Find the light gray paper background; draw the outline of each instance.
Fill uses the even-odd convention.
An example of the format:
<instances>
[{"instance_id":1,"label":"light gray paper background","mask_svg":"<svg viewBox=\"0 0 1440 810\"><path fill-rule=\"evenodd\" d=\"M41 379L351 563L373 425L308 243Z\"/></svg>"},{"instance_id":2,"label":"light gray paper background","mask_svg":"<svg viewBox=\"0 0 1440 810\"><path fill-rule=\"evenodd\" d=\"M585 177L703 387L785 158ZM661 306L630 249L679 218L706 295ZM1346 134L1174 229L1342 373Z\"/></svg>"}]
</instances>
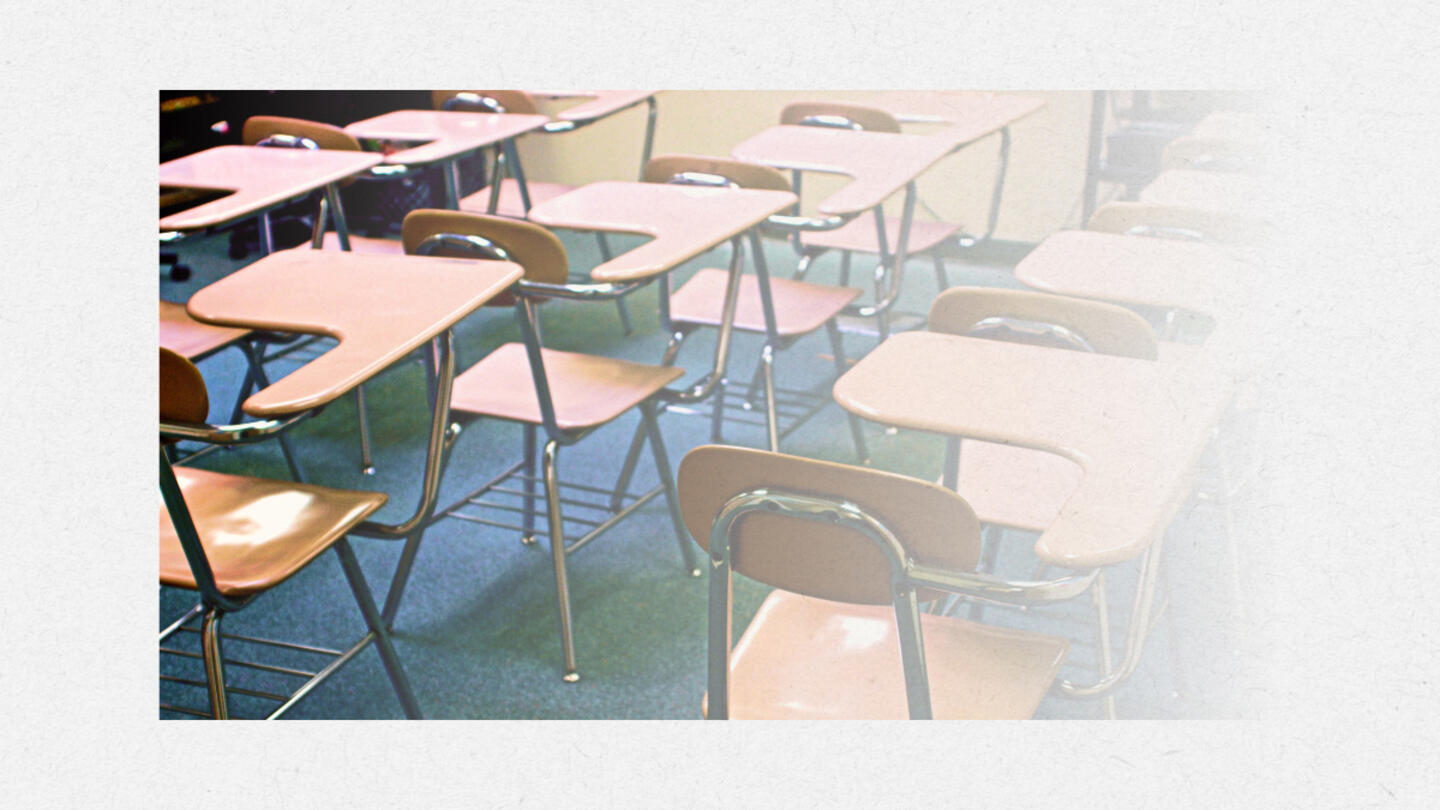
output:
<instances>
[{"instance_id":1,"label":"light gray paper background","mask_svg":"<svg viewBox=\"0 0 1440 810\"><path fill-rule=\"evenodd\" d=\"M292 806L999 806L1424 806L1433 803L1436 699L1436 357L1436 10L1422 3L1061 3L821 2L689 6L651 1L619 4L348 3L195 5L138 2L115 8L29 1L4 6L0 195L8 292L0 298L0 330L9 353L0 420L6 531L0 591L0 802L14 806L192 806L203 801ZM1263 507L1240 528L1255 587L1251 720L1240 722L823 725L562 722L205 724L157 722L155 709L153 192L158 88L446 87L457 84L706 88L1246 88L1273 91L1284 131L1279 180L1294 189L1281 221L1294 250L1266 274L1255 339L1275 360L1266 368Z\"/></svg>"}]
</instances>

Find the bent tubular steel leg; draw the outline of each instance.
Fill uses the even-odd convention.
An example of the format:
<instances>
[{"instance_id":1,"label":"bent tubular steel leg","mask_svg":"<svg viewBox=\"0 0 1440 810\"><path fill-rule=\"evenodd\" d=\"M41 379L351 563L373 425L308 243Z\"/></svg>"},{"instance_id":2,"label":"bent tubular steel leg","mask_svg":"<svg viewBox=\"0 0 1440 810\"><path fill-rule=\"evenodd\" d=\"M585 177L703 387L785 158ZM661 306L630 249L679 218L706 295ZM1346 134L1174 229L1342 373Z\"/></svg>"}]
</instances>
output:
<instances>
[{"instance_id":1,"label":"bent tubular steel leg","mask_svg":"<svg viewBox=\"0 0 1440 810\"><path fill-rule=\"evenodd\" d=\"M267 256L274 252L273 228L268 210L267 212L261 214L259 218L259 232L260 244L262 256Z\"/></svg>"},{"instance_id":2,"label":"bent tubular steel leg","mask_svg":"<svg viewBox=\"0 0 1440 810\"><path fill-rule=\"evenodd\" d=\"M826 329L830 342L835 365L837 379L847 371L847 359L844 351L843 336L834 317L826 323ZM863 466L870 463L867 447L860 418L856 415L847 411L847 416L857 456L857 463Z\"/></svg>"},{"instance_id":3,"label":"bent tubular steel leg","mask_svg":"<svg viewBox=\"0 0 1440 810\"><path fill-rule=\"evenodd\" d=\"M231 422L236 424L241 420L242 406L251 389L269 387L270 383L261 361L260 353L250 341L241 341L238 345L246 359L248 368L245 381L236 402ZM277 435L282 454L293 479L298 482L304 482L303 472L291 442L291 438L288 432L282 432Z\"/></svg>"},{"instance_id":4,"label":"bent tubular steel leg","mask_svg":"<svg viewBox=\"0 0 1440 810\"><path fill-rule=\"evenodd\" d=\"M370 434L368 422L366 402L363 383L355 388L355 395L361 455L361 473L365 475L373 475L375 471L372 455Z\"/></svg>"},{"instance_id":5,"label":"bent tubular steel leg","mask_svg":"<svg viewBox=\"0 0 1440 810\"><path fill-rule=\"evenodd\" d=\"M700 573L680 511L678 493L658 422L655 402L651 399L640 404L643 425L648 435L658 475L661 481L674 532L679 545L685 571L692 577L698 577Z\"/></svg>"},{"instance_id":6,"label":"bent tubular steel leg","mask_svg":"<svg viewBox=\"0 0 1440 810\"><path fill-rule=\"evenodd\" d=\"M543 457L543 474L546 492L549 535L556 588L562 650L564 663L562 679L567 682L577 682L579 678L573 639L573 628L568 583L565 542L558 475L558 460L559 444L551 438L545 445Z\"/></svg>"},{"instance_id":7,"label":"bent tubular steel leg","mask_svg":"<svg viewBox=\"0 0 1440 810\"><path fill-rule=\"evenodd\" d=\"M984 240L989 241L995 232L1007 174L1011 140L1009 126L1001 129L1000 161L992 194L991 205ZM1088 221L1088 214L1083 221ZM1087 193L1087 204L1089 201L1089 196Z\"/></svg>"},{"instance_id":8,"label":"bent tubular steel leg","mask_svg":"<svg viewBox=\"0 0 1440 810\"><path fill-rule=\"evenodd\" d=\"M610 505L612 511L619 511L622 507L623 494L628 491L645 439L645 428L643 424L637 426L615 485ZM660 365L668 367L674 364L675 359L687 333L675 331L671 336Z\"/></svg>"},{"instance_id":9,"label":"bent tubular steel leg","mask_svg":"<svg viewBox=\"0 0 1440 810\"><path fill-rule=\"evenodd\" d=\"M382 612L382 619L387 630L393 630L396 616L416 558L423 539L425 528L421 527L414 530L412 534L406 538L396 570L392 577Z\"/></svg>"},{"instance_id":10,"label":"bent tubular steel leg","mask_svg":"<svg viewBox=\"0 0 1440 810\"><path fill-rule=\"evenodd\" d=\"M714 391L715 402L711 416L711 431L710 442L718 444L723 442L723 428L724 410L723 406L728 379L722 376L715 384Z\"/></svg>"},{"instance_id":11,"label":"bent tubular steel leg","mask_svg":"<svg viewBox=\"0 0 1440 810\"><path fill-rule=\"evenodd\" d=\"M762 349L761 361L760 361L765 391L766 407L766 420L768 448L771 452L779 452L779 444L776 405L776 396L774 378L774 347L767 343Z\"/></svg>"},{"instance_id":12,"label":"bent tubular steel leg","mask_svg":"<svg viewBox=\"0 0 1440 810\"><path fill-rule=\"evenodd\" d=\"M1092 595L1092 603L1096 618L1096 637L1095 642L1097 651L1096 666L1099 679L1103 678L1113 670L1113 660L1108 605L1108 596L1105 583L1105 571L1098 572L1091 587ZM1106 694L1103 700L1103 710L1105 719L1116 720L1116 710L1113 692Z\"/></svg>"},{"instance_id":13,"label":"bent tubular steel leg","mask_svg":"<svg viewBox=\"0 0 1440 810\"><path fill-rule=\"evenodd\" d=\"M537 445L537 427L533 424L528 423L523 426L523 471L525 477L523 483L523 533L521 539L522 545L533 545L536 541L534 531L535 515L535 490L537 482L535 475L535 464Z\"/></svg>"},{"instance_id":14,"label":"bent tubular steel leg","mask_svg":"<svg viewBox=\"0 0 1440 810\"><path fill-rule=\"evenodd\" d=\"M326 198L329 202L330 213L337 235L341 250L350 252L351 246L348 225L337 184L332 183L326 186Z\"/></svg>"},{"instance_id":15,"label":"bent tubular steel leg","mask_svg":"<svg viewBox=\"0 0 1440 810\"><path fill-rule=\"evenodd\" d=\"M201 628L201 641L203 662L212 717L220 720L229 719L221 644L221 621L224 614L218 607L211 607L206 611Z\"/></svg>"},{"instance_id":16,"label":"bent tubular steel leg","mask_svg":"<svg viewBox=\"0 0 1440 810\"><path fill-rule=\"evenodd\" d=\"M393 647L389 633L375 604L358 563L346 538L342 537L334 546L348 582L376 645L377 650L407 719L422 719L422 715L403 668Z\"/></svg>"},{"instance_id":17,"label":"bent tubular steel leg","mask_svg":"<svg viewBox=\"0 0 1440 810\"><path fill-rule=\"evenodd\" d=\"M1163 533L1151 545L1142 558L1140 577L1136 585L1136 592L1126 633L1125 651L1119 666L1110 670L1105 676L1094 683L1086 685L1077 684L1069 680L1060 680L1059 685L1061 693L1069 697L1088 698L1104 695L1128 678L1136 669L1151 627L1153 600L1164 537Z\"/></svg>"},{"instance_id":18,"label":"bent tubular steel leg","mask_svg":"<svg viewBox=\"0 0 1440 810\"><path fill-rule=\"evenodd\" d=\"M615 301L617 308L617 312L621 321L623 333L626 337L632 335L634 331L633 326L628 309L628 305L624 297L617 297ZM609 262L613 257L613 253L609 244L606 232L596 230L595 234L602 262Z\"/></svg>"}]
</instances>

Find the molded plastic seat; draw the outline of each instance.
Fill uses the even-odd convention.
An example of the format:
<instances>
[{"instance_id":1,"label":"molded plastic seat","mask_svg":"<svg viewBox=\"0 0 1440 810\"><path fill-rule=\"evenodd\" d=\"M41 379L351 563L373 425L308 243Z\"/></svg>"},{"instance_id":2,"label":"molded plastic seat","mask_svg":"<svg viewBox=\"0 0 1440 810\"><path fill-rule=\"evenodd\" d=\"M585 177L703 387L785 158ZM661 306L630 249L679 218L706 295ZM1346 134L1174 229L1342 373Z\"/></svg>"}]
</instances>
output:
<instances>
[{"instance_id":1,"label":"molded plastic seat","mask_svg":"<svg viewBox=\"0 0 1440 810\"><path fill-rule=\"evenodd\" d=\"M555 408L556 423L563 430L583 429L605 424L644 401L684 373L683 369L642 364L611 358L542 348L545 370ZM522 343L509 343L497 349L455 379L451 404L452 410L534 424L541 424L541 412L525 347Z\"/></svg>"},{"instance_id":2,"label":"molded plastic seat","mask_svg":"<svg viewBox=\"0 0 1440 810\"><path fill-rule=\"evenodd\" d=\"M159 304L159 345L191 360L198 359L249 335L250 330L215 326L199 322L189 316L184 305L161 300Z\"/></svg>"},{"instance_id":3,"label":"molded plastic seat","mask_svg":"<svg viewBox=\"0 0 1440 810\"><path fill-rule=\"evenodd\" d=\"M730 718L737 719L850 720L901 720L909 718L894 607L839 603L777 590L766 599L731 654ZM920 615L934 719L1022 719L1032 717L1057 675L1069 647L1063 639L930 614Z\"/></svg>"},{"instance_id":4,"label":"molded plastic seat","mask_svg":"<svg viewBox=\"0 0 1440 810\"><path fill-rule=\"evenodd\" d=\"M771 278L770 283L778 336L785 337L804 335L821 328L861 294L862 290ZM699 271L682 287L671 296L671 317L674 322L720 327L728 271L708 267ZM736 330L759 333L766 332L758 278L753 275L741 276L741 283L733 325Z\"/></svg>"},{"instance_id":5,"label":"molded plastic seat","mask_svg":"<svg viewBox=\"0 0 1440 810\"><path fill-rule=\"evenodd\" d=\"M220 593L239 599L277 586L329 548L350 529L385 504L387 496L381 493L342 490L298 483L237 476L178 466L174 471L209 560ZM159 510L160 584L189 589L197 587L169 514L162 503Z\"/></svg>"},{"instance_id":6,"label":"molded plastic seat","mask_svg":"<svg viewBox=\"0 0 1440 810\"><path fill-rule=\"evenodd\" d=\"M802 246L877 254L881 251L873 216L858 216L836 230L804 233L801 237ZM916 219L911 224L907 253L914 254L927 251L939 245L962 229L960 224ZM887 246L892 253L898 246L900 218L885 217Z\"/></svg>"}]
</instances>

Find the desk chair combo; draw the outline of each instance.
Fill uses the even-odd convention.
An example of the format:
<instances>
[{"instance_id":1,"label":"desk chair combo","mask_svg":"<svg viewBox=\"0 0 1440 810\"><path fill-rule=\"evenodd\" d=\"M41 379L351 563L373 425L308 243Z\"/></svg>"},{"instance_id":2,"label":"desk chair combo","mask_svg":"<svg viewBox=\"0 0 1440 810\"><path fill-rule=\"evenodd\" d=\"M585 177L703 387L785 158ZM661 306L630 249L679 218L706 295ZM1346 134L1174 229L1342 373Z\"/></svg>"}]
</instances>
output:
<instances>
[{"instance_id":1,"label":"desk chair combo","mask_svg":"<svg viewBox=\"0 0 1440 810\"><path fill-rule=\"evenodd\" d=\"M884 273L887 260L891 258L891 247L900 244L903 219L885 216L882 208L877 206L873 223L859 216L836 230L796 234L792 243L801 257L794 278L803 279L813 260L828 251L837 249L841 254L839 284L849 285L852 252L880 256L880 264L876 269L877 278ZM782 125L812 126L875 132L901 133L901 124L893 114L878 107L836 102L795 102L782 109L780 120ZM907 227L908 255L929 254L933 260L937 291L949 287L940 247L962 229L960 224L932 220L912 219ZM802 172L795 169L792 173L793 189L797 196L801 194ZM1008 130L1006 143L1008 155Z\"/></svg>"},{"instance_id":2,"label":"desk chair combo","mask_svg":"<svg viewBox=\"0 0 1440 810\"><path fill-rule=\"evenodd\" d=\"M663 491L687 574L698 575L693 549L684 534L671 468L657 421L657 393L685 372L680 368L650 365L542 347L534 305L546 299L609 300L631 292L646 282L568 284L568 261L562 244L550 231L525 221L463 212L418 210L405 217L402 237L407 254L510 260L524 267L524 276L511 291L523 341L501 346L456 378L450 407L462 421L489 417L523 425L523 459L442 511L430 523L446 517L519 532L528 545L540 534L549 541L556 589L565 682L578 681L566 559ZM632 494L561 482L558 467L561 448L572 445L632 409L639 409L661 484L648 493ZM382 613L387 624L394 622L422 537L423 529L408 538ZM540 498L544 502L545 530L535 527ZM495 513L519 515L520 525L495 520ZM598 493L613 498L610 504L580 500ZM543 429L546 440L542 452L537 452L538 434ZM595 511L608 516L592 520Z\"/></svg>"},{"instance_id":3,"label":"desk chair combo","mask_svg":"<svg viewBox=\"0 0 1440 810\"><path fill-rule=\"evenodd\" d=\"M742 276L733 310L733 330L766 336L754 375L743 395L733 389L722 374L708 410L678 402L667 405L667 412L709 415L712 420L711 442L721 442L722 421L728 419L754 425L758 423L745 417L755 407L757 390L762 388L767 447L778 452L780 441L832 401L827 390L820 392L777 388L774 376L775 355L802 338L824 328L828 336L838 377L848 367L837 318L862 292L858 289L771 278L757 228L747 235L755 274ZM682 287L670 293L668 278L661 281L660 314L663 329L671 336L661 365L671 365L686 338L701 328L721 328L726 322L727 283L732 271L707 267L696 272ZM643 169L644 182L789 191L789 183L779 171L765 166L721 158L686 155L666 155L652 159ZM858 418L849 420L857 455L862 464L868 457ZM801 219L784 214L770 219L768 228L787 227ZM634 459L641 438L638 433L627 458Z\"/></svg>"},{"instance_id":4,"label":"desk chair combo","mask_svg":"<svg viewBox=\"0 0 1440 810\"><path fill-rule=\"evenodd\" d=\"M547 135L571 132L644 103L648 107L639 165L644 166L651 157L658 111L654 91L567 91L533 92L518 90L436 90L431 93L435 109L540 115L540 100L584 98L588 100L561 112L538 131ZM496 150L490 174L490 184L459 200L458 210L526 219L532 207L574 190L574 185L528 180L517 149L508 141L508 148ZM624 298L615 301L624 334L633 334L633 326ZM603 231L595 234L603 262L613 258L611 247Z\"/></svg>"},{"instance_id":5,"label":"desk chair combo","mask_svg":"<svg viewBox=\"0 0 1440 810\"><path fill-rule=\"evenodd\" d=\"M201 602L159 634L162 645L182 631L199 632L199 654L162 646L161 653L202 659L205 681L162 674L162 680L206 689L208 710L175 704L162 704L161 709L219 719L230 718L229 693L280 703L267 717L279 718L373 641L407 718L420 719L419 707L346 537L386 502L386 495L244 477L173 466L162 448L159 465L162 506L159 513L160 585L197 591ZM369 631L346 651L222 634L222 618L249 606L257 597L277 587L329 550L334 548ZM231 428L207 425L208 397L203 379L190 361L167 349L160 348L160 436L165 440L196 439L225 443L250 442L278 433L305 416L259 421ZM233 665L306 679L290 694L227 685L222 647L225 641L297 651L327 657L328 663L316 672L234 659ZM198 618L201 622L199 630L186 626Z\"/></svg>"},{"instance_id":6,"label":"desk chair combo","mask_svg":"<svg viewBox=\"0 0 1440 810\"><path fill-rule=\"evenodd\" d=\"M220 427L203 423L209 405L198 373L188 361L162 349L162 438L239 445L273 436L315 414L366 380L425 346L427 385L433 400L419 500L413 513L400 522L384 523L369 518L386 500L385 494L341 491L289 482L263 481L171 466L162 450L161 583L200 591L202 602L161 633L162 643L202 616L201 653L168 648L162 652L205 661L211 716L226 716L224 663L274 676L303 678L305 683L288 696L266 686L242 694L281 703L271 716L282 715L373 641L377 646L408 717L420 713L389 642L388 631L344 539L345 534L392 540L408 538L433 515L447 448L450 394L454 374L453 325L512 284L521 273L515 264L306 250L274 253L197 292L186 306L191 318L211 325L335 336L339 345L245 400L244 413L253 421ZM248 604L250 598L279 585L330 547L335 547L370 632L346 651L233 636L259 659L265 652L324 656L330 660L318 671L221 657L220 618ZM390 308L386 319L372 317L381 302Z\"/></svg>"},{"instance_id":7,"label":"desk chair combo","mask_svg":"<svg viewBox=\"0 0 1440 810\"><path fill-rule=\"evenodd\" d=\"M1061 680L1060 692L1071 697L1106 698L1106 711L1113 716L1112 693L1134 670L1157 615L1154 600L1164 528L1194 487L1194 467L1227 403L1230 389L1219 371L1203 364L1182 366L1155 362L1157 342L1147 322L1119 306L1022 291L959 287L940 295L931 311L932 332L899 334L870 354L837 384L836 398L846 408L884 423L939 433L947 443L941 483L971 502L981 521L990 525L980 568L993 569L1002 526L1040 532L1035 551L1043 563L1082 571L1140 559L1140 572L1121 661L1112 658L1104 572L1096 574L1091 594L1096 623L1098 676L1091 682ZM953 374L978 382L990 379L993 389L961 392ZM995 340L1039 345L987 349ZM1096 359L1066 361L1067 348ZM1070 399L1057 395L1066 389L1077 393Z\"/></svg>"},{"instance_id":8,"label":"desk chair combo","mask_svg":"<svg viewBox=\"0 0 1440 810\"><path fill-rule=\"evenodd\" d=\"M929 331L1153 361L1158 359L1158 340L1146 320L1121 306L1025 291L958 287L943 294L932 305L928 323ZM1006 528L1041 533L1053 523L1084 475L1081 467L1073 461L1056 454L1011 445L948 437L942 485L961 493L987 527L981 570L992 573ZM1104 569L1096 569L1091 593L1095 617L1098 683L1106 683L1105 689L1095 691L1065 679L1061 684L1063 694L1104 696L1107 715L1115 717L1113 688L1134 669L1153 624L1152 616L1138 611L1132 616L1123 667L1116 671L1113 659ZM1146 554L1145 573L1155 577L1159 548L1158 541ZM971 618L980 618L984 603L972 603Z\"/></svg>"},{"instance_id":9,"label":"desk chair combo","mask_svg":"<svg viewBox=\"0 0 1440 810\"><path fill-rule=\"evenodd\" d=\"M1064 639L921 612L921 604L949 593L968 593L1017 604L1033 604L1075 597L1091 584L1093 571L1044 582L1007 581L974 573L980 538L980 522L961 496L931 483L883 472L741 448L704 446L690 452L680 466L679 485L686 526L710 556L706 715L707 719L1024 719L1032 716L1054 681L1069 649ZM734 572L775 587L732 650L730 595Z\"/></svg>"}]
</instances>

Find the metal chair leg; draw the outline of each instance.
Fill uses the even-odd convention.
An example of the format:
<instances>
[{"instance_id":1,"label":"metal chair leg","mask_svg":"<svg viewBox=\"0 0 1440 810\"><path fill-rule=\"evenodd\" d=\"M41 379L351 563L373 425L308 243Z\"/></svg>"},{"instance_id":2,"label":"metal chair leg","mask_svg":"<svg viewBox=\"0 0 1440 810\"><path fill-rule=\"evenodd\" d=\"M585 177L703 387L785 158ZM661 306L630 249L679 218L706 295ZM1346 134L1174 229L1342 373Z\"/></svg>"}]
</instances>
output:
<instances>
[{"instance_id":1,"label":"metal chair leg","mask_svg":"<svg viewBox=\"0 0 1440 810\"><path fill-rule=\"evenodd\" d=\"M423 719L422 715L406 675L392 644L389 633L375 604L358 563L346 538L342 537L334 546L348 582L371 633L374 637L377 650L407 719Z\"/></svg>"},{"instance_id":2,"label":"metal chair leg","mask_svg":"<svg viewBox=\"0 0 1440 810\"><path fill-rule=\"evenodd\" d=\"M837 379L847 371L847 360L844 352L843 337L834 318L826 323L827 332L830 342L836 370ZM857 463L863 466L871 463L861 421L858 416L847 411L847 416L851 433L857 456Z\"/></svg>"},{"instance_id":3,"label":"metal chair leg","mask_svg":"<svg viewBox=\"0 0 1440 810\"><path fill-rule=\"evenodd\" d=\"M407 537L395 572L392 577L381 614L386 630L393 630L398 609L422 541L424 532L423 526Z\"/></svg>"},{"instance_id":4,"label":"metal chair leg","mask_svg":"<svg viewBox=\"0 0 1440 810\"><path fill-rule=\"evenodd\" d=\"M982 551L980 560L976 570L981 573L994 573L999 548L1004 536L1004 528L993 524L984 526L982 530ZM985 606L981 601L971 601L969 612L969 619L977 622L982 620Z\"/></svg>"},{"instance_id":5,"label":"metal chair leg","mask_svg":"<svg viewBox=\"0 0 1440 810\"><path fill-rule=\"evenodd\" d=\"M723 443L723 427L725 392L728 380L722 376L717 382L712 395L714 399L711 421L711 442L717 444Z\"/></svg>"},{"instance_id":6,"label":"metal chair leg","mask_svg":"<svg viewBox=\"0 0 1440 810\"><path fill-rule=\"evenodd\" d=\"M640 408L644 427L649 437L658 475L661 481L676 538L679 545L686 573L692 577L700 577L700 570L696 562L692 546L680 512L678 494L675 482L656 416L656 408L653 400L640 403Z\"/></svg>"},{"instance_id":7,"label":"metal chair leg","mask_svg":"<svg viewBox=\"0 0 1440 810\"><path fill-rule=\"evenodd\" d=\"M240 422L243 414L242 405L252 389L269 387L270 382L264 369L259 350L251 342L243 341L238 344L247 361L247 373L240 394L237 398L231 420L231 424ZM291 442L291 437L282 431L278 436L281 451L293 479L298 482L304 482L303 472Z\"/></svg>"},{"instance_id":8,"label":"metal chair leg","mask_svg":"<svg viewBox=\"0 0 1440 810\"><path fill-rule=\"evenodd\" d=\"M375 471L371 450L371 440L368 423L366 404L363 385L355 387L355 394L361 453L361 473L365 475L373 475Z\"/></svg>"},{"instance_id":9,"label":"metal chair leg","mask_svg":"<svg viewBox=\"0 0 1440 810\"><path fill-rule=\"evenodd\" d=\"M535 474L535 463L537 439L537 429L535 425L526 423L523 427L523 470L524 474L523 487L524 492L523 507L523 533L521 539L523 545L533 545L537 542L534 531L535 515L535 489L536 485Z\"/></svg>"},{"instance_id":10,"label":"metal chair leg","mask_svg":"<svg viewBox=\"0 0 1440 810\"><path fill-rule=\"evenodd\" d=\"M646 440L646 427L642 424L637 426L634 433L614 489L611 496L610 508L612 512L617 512L623 507L623 496L629 488L641 451Z\"/></svg>"},{"instance_id":11,"label":"metal chair leg","mask_svg":"<svg viewBox=\"0 0 1440 810\"><path fill-rule=\"evenodd\" d=\"M753 409L757 394L763 385L763 374L762 363L758 362L744 396L743 407L747 410Z\"/></svg>"},{"instance_id":12,"label":"metal chair leg","mask_svg":"<svg viewBox=\"0 0 1440 810\"><path fill-rule=\"evenodd\" d=\"M628 337L633 334L634 330L628 309L628 305L624 298L616 298L616 303L618 314L622 324L623 334ZM602 261L610 261L613 255L605 232L597 231L595 234Z\"/></svg>"},{"instance_id":13,"label":"metal chair leg","mask_svg":"<svg viewBox=\"0 0 1440 810\"><path fill-rule=\"evenodd\" d=\"M543 457L543 472L546 492L549 535L556 588L562 650L564 662L562 680L572 683L579 681L573 638L573 628L569 594L565 543L557 466L559 446L553 439L546 442Z\"/></svg>"},{"instance_id":14,"label":"metal chair leg","mask_svg":"<svg viewBox=\"0 0 1440 810\"><path fill-rule=\"evenodd\" d=\"M618 512L622 507L623 495L628 491L645 439L645 429L643 424L637 426L612 494L610 503L611 511ZM662 366L672 366L684 339L684 333L676 333L671 336L661 362Z\"/></svg>"},{"instance_id":15,"label":"metal chair leg","mask_svg":"<svg viewBox=\"0 0 1440 810\"><path fill-rule=\"evenodd\" d=\"M630 336L634 334L634 327L628 309L628 304L624 298L616 298L617 313L621 321L623 333L624 336Z\"/></svg>"},{"instance_id":16,"label":"metal chair leg","mask_svg":"<svg viewBox=\"0 0 1440 810\"><path fill-rule=\"evenodd\" d=\"M792 276L792 280L803 280L817 254L810 251L805 251L797 264L796 270Z\"/></svg>"},{"instance_id":17,"label":"metal chair leg","mask_svg":"<svg viewBox=\"0 0 1440 810\"><path fill-rule=\"evenodd\" d=\"M849 282L851 267L851 251L842 251L839 278L839 286L848 286Z\"/></svg>"},{"instance_id":18,"label":"metal chair leg","mask_svg":"<svg viewBox=\"0 0 1440 810\"><path fill-rule=\"evenodd\" d=\"M762 350L760 363L763 376L766 404L766 418L768 447L771 452L779 452L779 445L774 378L774 351L772 345L766 344Z\"/></svg>"},{"instance_id":19,"label":"metal chair leg","mask_svg":"<svg viewBox=\"0 0 1440 810\"><path fill-rule=\"evenodd\" d=\"M1106 678L1113 671L1108 604L1104 570L1097 574L1091 586L1093 604L1096 616L1097 667L1100 679ZM1109 692L1102 699L1105 719L1116 720L1116 706L1113 692Z\"/></svg>"},{"instance_id":20,"label":"metal chair leg","mask_svg":"<svg viewBox=\"0 0 1440 810\"><path fill-rule=\"evenodd\" d=\"M219 608L209 607L202 621L201 634L202 657L206 676L208 697L210 702L211 715L215 719L224 720L229 719L221 644L221 621L224 614Z\"/></svg>"},{"instance_id":21,"label":"metal chair leg","mask_svg":"<svg viewBox=\"0 0 1440 810\"><path fill-rule=\"evenodd\" d=\"M944 292L949 286L947 272L942 258L937 249L932 255L934 265L937 288L937 292Z\"/></svg>"}]
</instances>

